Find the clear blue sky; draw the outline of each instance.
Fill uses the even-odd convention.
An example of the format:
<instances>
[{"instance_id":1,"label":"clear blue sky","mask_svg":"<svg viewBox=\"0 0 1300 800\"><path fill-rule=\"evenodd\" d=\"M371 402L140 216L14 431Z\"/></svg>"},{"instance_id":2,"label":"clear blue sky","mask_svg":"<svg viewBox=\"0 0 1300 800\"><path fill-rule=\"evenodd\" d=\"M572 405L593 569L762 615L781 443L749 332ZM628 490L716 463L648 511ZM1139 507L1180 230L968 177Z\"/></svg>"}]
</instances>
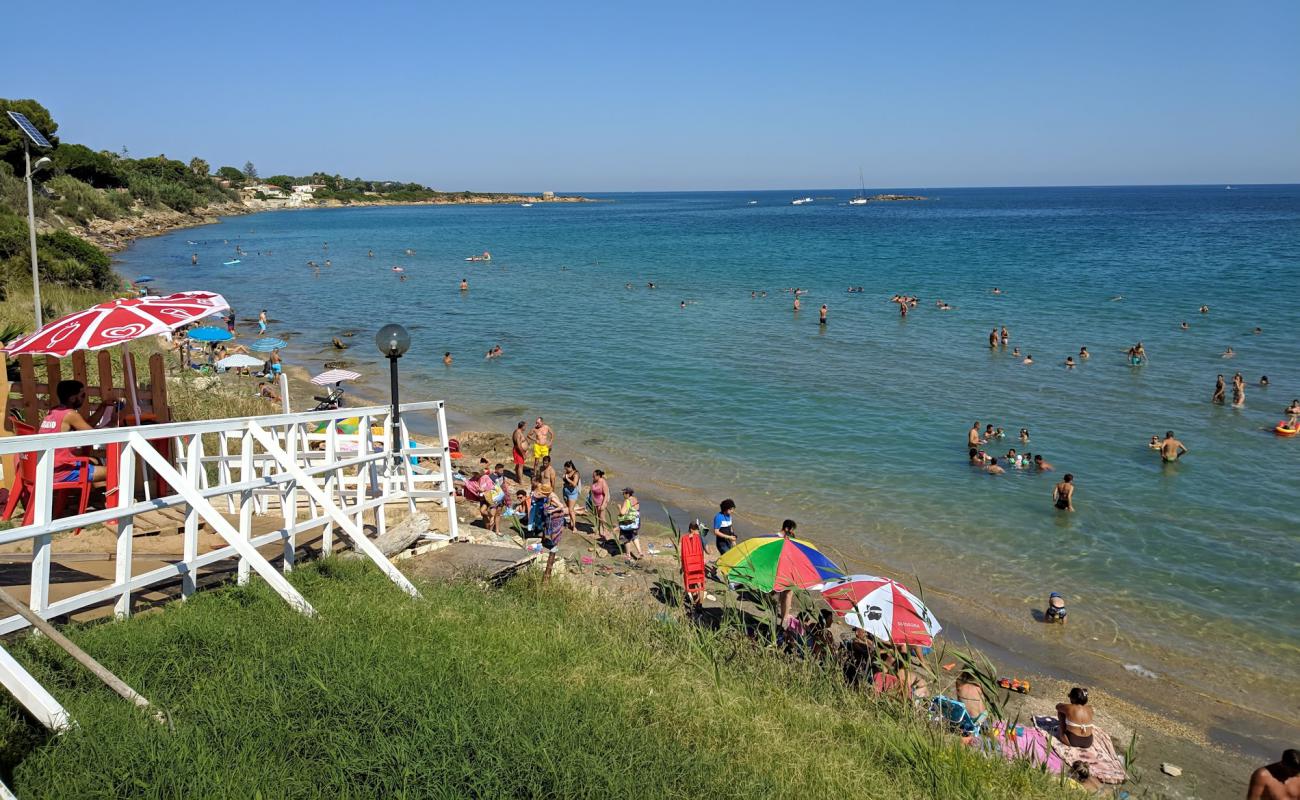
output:
<instances>
[{"instance_id":1,"label":"clear blue sky","mask_svg":"<svg viewBox=\"0 0 1300 800\"><path fill-rule=\"evenodd\" d=\"M1300 182L1300 1L1094 0L1087 2L835 2L675 2L344 2L340 0L184 2L66 0L26 6L26 17L47 19L27 37L10 27L0 54L1 96L38 98L53 110L63 138L96 147L237 165L252 159L263 175L314 171L418 181L446 189L589 191L840 187L855 186L861 164L869 187Z\"/></svg>"}]
</instances>

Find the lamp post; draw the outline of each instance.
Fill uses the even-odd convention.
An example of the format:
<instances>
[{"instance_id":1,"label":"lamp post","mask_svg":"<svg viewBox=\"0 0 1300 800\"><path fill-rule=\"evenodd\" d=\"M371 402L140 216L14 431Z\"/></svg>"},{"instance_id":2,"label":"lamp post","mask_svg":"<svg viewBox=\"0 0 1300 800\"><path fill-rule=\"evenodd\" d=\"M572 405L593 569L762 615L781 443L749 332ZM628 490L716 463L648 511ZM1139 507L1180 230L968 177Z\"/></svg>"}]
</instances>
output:
<instances>
[{"instance_id":1,"label":"lamp post","mask_svg":"<svg viewBox=\"0 0 1300 800\"><path fill-rule=\"evenodd\" d=\"M397 362L410 347L410 337L405 328L397 324L389 324L382 327L376 335L376 344L381 354L389 359L390 367L391 413L391 439L394 456L393 466L398 467L401 463L402 444L400 430L399 389Z\"/></svg>"},{"instance_id":2,"label":"lamp post","mask_svg":"<svg viewBox=\"0 0 1300 800\"><path fill-rule=\"evenodd\" d=\"M43 319L39 280L33 195L33 174L48 166L53 162L47 157L41 157L33 164L30 157L30 150L27 140L24 138L24 151L26 170L26 182L29 230L29 236L35 319L35 327L38 331L43 325Z\"/></svg>"}]
</instances>

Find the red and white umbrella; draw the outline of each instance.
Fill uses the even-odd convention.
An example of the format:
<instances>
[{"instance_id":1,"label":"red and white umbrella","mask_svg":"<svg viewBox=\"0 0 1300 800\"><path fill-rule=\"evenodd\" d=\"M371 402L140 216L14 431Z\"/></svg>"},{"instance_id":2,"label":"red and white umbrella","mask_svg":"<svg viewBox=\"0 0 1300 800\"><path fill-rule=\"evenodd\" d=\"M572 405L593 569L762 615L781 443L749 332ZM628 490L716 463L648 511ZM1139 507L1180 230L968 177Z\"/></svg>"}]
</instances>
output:
<instances>
[{"instance_id":1,"label":"red and white umbrella","mask_svg":"<svg viewBox=\"0 0 1300 800\"><path fill-rule=\"evenodd\" d=\"M310 382L316 385L323 386L347 380L356 380L362 376L358 373L344 369L332 369L313 377Z\"/></svg>"},{"instance_id":2,"label":"red and white umbrella","mask_svg":"<svg viewBox=\"0 0 1300 800\"><path fill-rule=\"evenodd\" d=\"M15 340L2 349L11 357L24 354L42 354L63 357L80 350L97 350L158 334L171 331L229 308L228 302L219 294L203 291L192 291L157 297L128 298L106 302L48 323L36 332Z\"/></svg>"},{"instance_id":3,"label":"red and white umbrella","mask_svg":"<svg viewBox=\"0 0 1300 800\"><path fill-rule=\"evenodd\" d=\"M940 624L921 601L903 586L887 578L865 575L853 575L811 587L811 591L819 591L832 609L842 614L847 625L862 629L883 641L904 645L932 646L933 639L941 630Z\"/></svg>"}]
</instances>

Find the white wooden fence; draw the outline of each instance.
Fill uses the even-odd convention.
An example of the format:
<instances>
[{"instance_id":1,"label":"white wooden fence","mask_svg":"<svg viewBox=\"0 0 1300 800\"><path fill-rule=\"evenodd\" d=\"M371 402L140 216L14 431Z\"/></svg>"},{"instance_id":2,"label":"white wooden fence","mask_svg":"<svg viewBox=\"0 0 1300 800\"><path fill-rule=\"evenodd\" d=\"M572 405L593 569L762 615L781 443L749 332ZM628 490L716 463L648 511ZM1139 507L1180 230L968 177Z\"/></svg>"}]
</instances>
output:
<instances>
[{"instance_id":1,"label":"white wooden fence","mask_svg":"<svg viewBox=\"0 0 1300 800\"><path fill-rule=\"evenodd\" d=\"M4 438L0 440L0 454L32 453L36 461L33 523L0 532L0 544L31 541L30 608L43 618L57 617L113 602L116 616L129 616L134 592L180 578L182 599L196 592L198 571L237 557L236 577L243 584L254 571L296 610L314 616L313 606L280 573L293 570L298 535L321 531L323 552L331 551L336 533L369 558L406 592L418 596L418 591L366 537L362 517L371 512L381 533L386 525L386 504L404 501L413 512L417 502L434 502L447 510L447 537L457 536L452 470L444 404L439 401L401 405L400 442L409 442L405 421L409 415L434 414L439 442L433 447L403 447L400 459L392 450L390 407L382 406ZM116 523L116 577L106 586L50 602L52 535L86 526ZM118 452L116 471L117 492L108 498L108 509L54 519L52 491L55 449L81 447L103 448ZM185 509L181 561L138 575L132 575L134 519L139 514L172 507ZM72 722L65 709L0 645L0 682L45 726L60 731ZM226 541L224 547L199 553L200 520ZM278 540L284 547L279 571L257 549ZM17 614L0 620L0 635L14 633L29 624ZM276 515L277 529L254 536L254 518ZM156 493L153 480L138 481L137 472L154 473L166 486ZM433 459L433 467L413 466L412 459ZM234 525L217 507L238 518Z\"/></svg>"}]
</instances>

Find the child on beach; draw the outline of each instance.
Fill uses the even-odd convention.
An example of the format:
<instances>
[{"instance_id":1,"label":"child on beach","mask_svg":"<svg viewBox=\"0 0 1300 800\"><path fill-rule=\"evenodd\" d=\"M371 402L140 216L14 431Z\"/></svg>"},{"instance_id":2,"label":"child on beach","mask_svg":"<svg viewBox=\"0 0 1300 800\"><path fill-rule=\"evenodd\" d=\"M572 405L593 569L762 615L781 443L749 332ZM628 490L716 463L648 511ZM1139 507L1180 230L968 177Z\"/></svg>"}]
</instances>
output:
<instances>
[{"instance_id":1,"label":"child on beach","mask_svg":"<svg viewBox=\"0 0 1300 800\"><path fill-rule=\"evenodd\" d=\"M1064 600L1061 594L1057 592L1051 592L1049 595L1048 604L1044 614L1044 621L1049 624L1058 623L1064 625L1067 620L1067 611Z\"/></svg>"}]
</instances>

